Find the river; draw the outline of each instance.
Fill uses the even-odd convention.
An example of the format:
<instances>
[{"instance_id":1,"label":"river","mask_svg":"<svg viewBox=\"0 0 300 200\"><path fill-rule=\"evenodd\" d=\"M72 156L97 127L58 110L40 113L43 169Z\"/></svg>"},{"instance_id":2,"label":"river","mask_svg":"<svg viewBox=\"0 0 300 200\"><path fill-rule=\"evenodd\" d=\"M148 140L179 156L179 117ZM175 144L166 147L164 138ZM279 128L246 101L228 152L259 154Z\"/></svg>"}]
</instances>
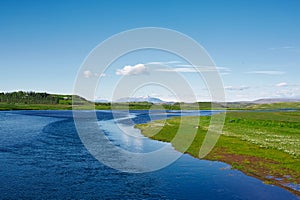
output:
<instances>
[{"instance_id":1,"label":"river","mask_svg":"<svg viewBox=\"0 0 300 200\"><path fill-rule=\"evenodd\" d=\"M200 160L184 154L178 160L167 167L157 171L145 173L128 173L119 171L106 166L93 157L84 146L77 133L71 111L2 111L0 115L0 199L9 199L25 198L36 199L51 199L55 198L66 199L188 199L221 199L225 200L240 199L279 199L299 199L297 196L279 187L265 184L255 178L247 176L237 170L232 170L229 165L219 162ZM118 115L122 120L122 129L127 129L140 137L133 137L123 134L121 129L115 128L113 116L110 111L97 111L97 117L99 126L112 143L124 149L134 152L148 152L168 144L143 137L139 135L139 131L133 128L133 123L143 123L153 120L146 111L130 111L130 123L126 120L126 116ZM156 114L154 119L159 119L181 115L211 115L211 111L193 112L176 112L170 111L165 114ZM174 154L178 153L170 146Z\"/></svg>"}]
</instances>

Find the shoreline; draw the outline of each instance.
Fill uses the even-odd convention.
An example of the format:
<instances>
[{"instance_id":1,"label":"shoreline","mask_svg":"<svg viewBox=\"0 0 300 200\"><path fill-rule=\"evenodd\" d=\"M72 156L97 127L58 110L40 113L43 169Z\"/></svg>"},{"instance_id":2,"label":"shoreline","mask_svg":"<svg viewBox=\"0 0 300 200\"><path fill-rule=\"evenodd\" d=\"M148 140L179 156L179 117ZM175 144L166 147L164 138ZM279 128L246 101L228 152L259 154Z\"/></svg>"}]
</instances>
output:
<instances>
[{"instance_id":1,"label":"shoreline","mask_svg":"<svg viewBox=\"0 0 300 200\"><path fill-rule=\"evenodd\" d=\"M245 169L246 170L235 168L229 160L223 159L210 159L206 157L202 159L193 155L189 153L184 153L191 156L196 159L203 160L205 160L215 162L220 162L228 164L231 168L229 169L233 170L237 170L243 173L248 176L253 177L262 181L264 184L277 186L289 191L294 194L300 197L300 190L295 190L291 187L284 185L285 184L292 184L289 182L282 182L282 180L277 180L277 177L269 178L255 174L251 173ZM280 177L279 179L281 179Z\"/></svg>"},{"instance_id":2,"label":"shoreline","mask_svg":"<svg viewBox=\"0 0 300 200\"><path fill-rule=\"evenodd\" d=\"M300 130L296 128L300 125L300 111L295 111L293 115L288 112L276 112L262 113L263 116L259 115L249 114L251 112L233 112L226 120L223 131L224 131L216 145L210 153L202 159L206 160L223 162L230 165L232 169L238 170L249 176L257 178L266 184L275 185L291 192L300 197L300 190L297 188L300 187L300 167L296 167L300 162L299 149L297 149L297 154L293 156L285 152L278 150L276 146L271 145L263 147L259 143L254 144L244 139L247 134L239 134L234 132L243 132L246 126L248 133L259 131L265 131L268 135L278 128L278 132L285 130L295 134L296 132L297 139L300 139ZM202 133L207 130L207 123L200 123L198 132L191 146L186 151L182 151L179 144L174 143L173 139L178 125L178 121L175 117L166 121L166 125L157 133L153 135L153 132L160 121L150 122L146 124L141 124L134 126L139 129L143 135L151 139L171 143L176 150L189 155L195 158L200 159L198 155L200 147L204 138ZM282 140L291 136L285 136L275 132L273 136L282 136ZM209 120L209 117L199 117L203 120ZM287 185L288 184L295 184L296 189ZM285 118L291 121L284 122ZM230 123L235 120L240 122L236 122ZM267 123L274 123L269 125L269 128Z\"/></svg>"}]
</instances>

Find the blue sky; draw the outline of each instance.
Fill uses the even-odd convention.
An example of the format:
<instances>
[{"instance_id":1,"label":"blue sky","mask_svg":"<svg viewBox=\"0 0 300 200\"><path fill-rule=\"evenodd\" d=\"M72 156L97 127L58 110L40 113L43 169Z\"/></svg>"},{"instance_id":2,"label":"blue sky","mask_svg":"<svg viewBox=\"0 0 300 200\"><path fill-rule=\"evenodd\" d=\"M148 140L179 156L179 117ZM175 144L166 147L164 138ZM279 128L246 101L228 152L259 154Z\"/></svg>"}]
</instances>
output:
<instances>
[{"instance_id":1,"label":"blue sky","mask_svg":"<svg viewBox=\"0 0 300 200\"><path fill-rule=\"evenodd\" d=\"M243 0L229 1L214 0L208 1L161 1L157 0L131 1L70 1L59 0L45 1L27 1L1 0L0 5L0 63L1 71L0 75L1 91L13 91L17 90L34 91L44 91L54 93L64 93L71 94L73 90L73 84L80 66L91 50L102 41L115 34L130 29L144 27L160 27L172 29L183 33L191 37L204 47L221 70L226 96L229 101L240 100L250 100L269 97L300 97L300 81L299 77L300 67L300 1L296 0L268 1L264 0L250 1ZM133 66L150 62L169 61L176 58L163 54L146 52L149 56L140 54L129 56L117 62L103 79L108 83L118 79L117 70L121 70L126 66ZM147 89L137 95L152 95L167 99L159 89ZM98 98L111 98L108 87L105 87L94 94ZM202 87L194 86L200 101L207 98L202 95ZM192 83L196 78L185 73Z\"/></svg>"}]
</instances>

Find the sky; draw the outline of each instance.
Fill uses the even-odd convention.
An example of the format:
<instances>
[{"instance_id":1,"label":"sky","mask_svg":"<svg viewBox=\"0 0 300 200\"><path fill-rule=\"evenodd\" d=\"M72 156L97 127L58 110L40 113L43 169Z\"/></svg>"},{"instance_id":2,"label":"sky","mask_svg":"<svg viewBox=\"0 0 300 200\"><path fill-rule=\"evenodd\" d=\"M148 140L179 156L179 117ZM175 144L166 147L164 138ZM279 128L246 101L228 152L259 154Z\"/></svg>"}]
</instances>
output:
<instances>
[{"instance_id":1,"label":"sky","mask_svg":"<svg viewBox=\"0 0 300 200\"><path fill-rule=\"evenodd\" d=\"M156 0L129 0L125 1L111 0L94 1L48 0L36 1L0 0L0 92L8 92L22 90L66 94L74 94L74 84L78 75L89 79L93 77L99 79L99 83L93 95L95 99L113 99L115 86L122 80L147 77L150 71L160 71L162 79L168 77L170 73L176 74L188 82L197 100L201 101L210 100L210 94L203 80L187 62L179 56L157 50L143 50L123 55L111 64L104 73L87 71L80 68L92 50L103 41L114 35L127 30L146 27L159 27L175 30L188 36L200 44L207 52L215 64L222 80L227 101L253 100L263 98L300 98L300 1L296 0L231 0L227 1L217 0L202 1ZM176 96L168 89L155 84L145 86L137 85L132 91L128 91L128 95L137 96L151 96L160 98L164 100L176 100ZM193 101L188 95L183 96L183 101ZM180 85L175 79L173 86ZM153 67L153 63L161 64ZM178 87L182 91L186 91Z\"/></svg>"}]
</instances>

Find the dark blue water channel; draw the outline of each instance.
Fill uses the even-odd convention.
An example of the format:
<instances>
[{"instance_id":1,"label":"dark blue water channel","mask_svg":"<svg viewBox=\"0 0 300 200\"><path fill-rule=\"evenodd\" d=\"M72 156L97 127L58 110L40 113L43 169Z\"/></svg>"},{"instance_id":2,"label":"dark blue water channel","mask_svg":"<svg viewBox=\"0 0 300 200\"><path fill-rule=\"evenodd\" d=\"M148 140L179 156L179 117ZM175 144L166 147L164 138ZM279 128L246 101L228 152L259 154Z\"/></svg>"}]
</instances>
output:
<instances>
[{"instance_id":1,"label":"dark blue water channel","mask_svg":"<svg viewBox=\"0 0 300 200\"><path fill-rule=\"evenodd\" d=\"M259 180L245 175L239 171L230 169L230 166L224 163L201 160L185 155L169 166L157 171L146 173L136 174L121 172L103 165L90 154L80 140L75 127L71 111L6 111L0 113L0 199L9 199L25 198L34 199L51 199L55 198L66 199L187 199L256 199L286 199L298 199L295 195L279 187L264 184ZM138 142L135 137L121 137L122 131L109 127L113 117L111 111L96 111L100 129L103 126L104 132L111 141L122 148L140 152L147 151L152 148L160 148L164 143L141 137ZM151 120L147 111L131 111L130 115L134 123L144 123ZM189 112L179 113L170 111L165 115L157 114L155 119L181 115L199 115L199 112ZM202 111L201 115L210 115L210 111ZM127 128L132 129L132 124L127 124ZM122 120L126 129L126 120Z\"/></svg>"}]
</instances>

